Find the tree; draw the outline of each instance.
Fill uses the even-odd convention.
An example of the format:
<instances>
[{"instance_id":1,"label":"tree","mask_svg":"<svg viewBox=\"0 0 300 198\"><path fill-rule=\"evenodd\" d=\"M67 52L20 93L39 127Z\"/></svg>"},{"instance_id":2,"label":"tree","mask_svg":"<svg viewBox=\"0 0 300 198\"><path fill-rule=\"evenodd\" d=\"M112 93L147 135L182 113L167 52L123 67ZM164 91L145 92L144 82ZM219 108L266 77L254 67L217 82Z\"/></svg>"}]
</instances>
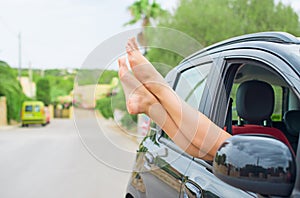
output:
<instances>
[{"instance_id":1,"label":"tree","mask_svg":"<svg viewBox=\"0 0 300 198\"><path fill-rule=\"evenodd\" d=\"M55 102L59 96L64 96L69 95L72 90L73 90L74 82L74 76L69 75L61 76L56 76L48 75L44 78L48 80L51 88L50 93L51 103Z\"/></svg>"},{"instance_id":2,"label":"tree","mask_svg":"<svg viewBox=\"0 0 300 198\"><path fill-rule=\"evenodd\" d=\"M6 100L7 104L7 119L10 124L11 119L12 120L16 120L16 121L20 120L20 114L21 106L23 101L28 99L24 94L22 90L22 88L18 80L17 79L17 73L6 63L2 61L0 61L0 96L4 96L8 99Z\"/></svg>"},{"instance_id":3,"label":"tree","mask_svg":"<svg viewBox=\"0 0 300 198\"><path fill-rule=\"evenodd\" d=\"M221 0L180 0L179 5L172 17L168 17L160 20L158 26L173 28L185 33L199 41L204 47L231 37L255 32L268 31L282 31L289 32L295 35L300 35L299 24L299 17L295 11L288 5L285 5L280 2L276 4L274 0ZM171 66L176 66L183 58L176 54L160 49L151 49L147 55L150 60L156 62L161 62ZM171 42L175 42L174 38L163 38Z\"/></svg>"},{"instance_id":4,"label":"tree","mask_svg":"<svg viewBox=\"0 0 300 198\"><path fill-rule=\"evenodd\" d=\"M125 24L126 25L130 25L135 24L140 21L142 22L142 28L143 28L142 32L138 34L137 39L140 44L146 47L147 43L144 33L144 31L145 27L150 26L152 21L156 20L160 17L168 15L168 13L166 10L162 9L160 5L154 0L151 4L148 0L138 0L128 7L129 12L130 11L132 18L130 21Z\"/></svg>"},{"instance_id":5,"label":"tree","mask_svg":"<svg viewBox=\"0 0 300 198\"><path fill-rule=\"evenodd\" d=\"M104 70L101 74L98 81L99 84L110 84L111 82L114 77L118 77L118 72L114 70Z\"/></svg>"},{"instance_id":6,"label":"tree","mask_svg":"<svg viewBox=\"0 0 300 198\"><path fill-rule=\"evenodd\" d=\"M36 96L37 100L43 101L47 107L51 102L51 99L50 90L51 92L49 80L45 78L41 78L37 83L36 88Z\"/></svg>"},{"instance_id":7,"label":"tree","mask_svg":"<svg viewBox=\"0 0 300 198\"><path fill-rule=\"evenodd\" d=\"M142 23L142 28L143 28L142 32L138 34L138 41L141 45L146 46L147 44L146 38L144 32L145 27L150 25L151 21L155 20L160 16L165 15L167 12L161 8L159 4L155 2L155 0L151 3L147 0L138 0L128 7L128 9L131 13L132 19L124 25L131 25L141 21ZM98 100L96 108L100 111L103 116L108 119L108 118L113 117L113 110L118 109L126 112L126 107L125 98L123 90L120 86L118 92L115 96L105 98ZM99 79L99 83L105 84L110 83L113 77L118 77L118 72L106 70L101 73L101 77ZM130 128L134 125L137 120L137 115L132 115L125 113L121 121L121 122L125 127Z\"/></svg>"},{"instance_id":8,"label":"tree","mask_svg":"<svg viewBox=\"0 0 300 198\"><path fill-rule=\"evenodd\" d=\"M132 18L130 21L125 24L126 25L131 25L136 23L140 21L142 21L142 27L148 26L151 24L151 20L156 18L167 12L163 9L161 7L155 0L151 3L150 4L149 0L138 0L128 7L128 10L131 12Z\"/></svg>"}]
</instances>

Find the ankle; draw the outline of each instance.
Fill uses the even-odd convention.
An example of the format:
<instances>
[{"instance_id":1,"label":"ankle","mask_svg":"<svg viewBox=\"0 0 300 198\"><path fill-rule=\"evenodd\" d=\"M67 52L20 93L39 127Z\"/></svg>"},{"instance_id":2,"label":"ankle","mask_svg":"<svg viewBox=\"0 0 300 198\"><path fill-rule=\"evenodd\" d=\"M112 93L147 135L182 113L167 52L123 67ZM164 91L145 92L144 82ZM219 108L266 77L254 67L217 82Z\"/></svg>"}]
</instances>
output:
<instances>
[{"instance_id":1,"label":"ankle","mask_svg":"<svg viewBox=\"0 0 300 198\"><path fill-rule=\"evenodd\" d=\"M145 106L145 108L144 111L145 109L144 113L149 116L150 116L151 109L158 104L160 104L155 98L151 98L153 99L149 99L145 104L147 104Z\"/></svg>"},{"instance_id":2,"label":"ankle","mask_svg":"<svg viewBox=\"0 0 300 198\"><path fill-rule=\"evenodd\" d=\"M148 82L150 83L145 83L144 85L148 91L149 90L158 100L160 100L164 98L168 95L172 95L173 93L173 89L164 83L156 82Z\"/></svg>"}]
</instances>

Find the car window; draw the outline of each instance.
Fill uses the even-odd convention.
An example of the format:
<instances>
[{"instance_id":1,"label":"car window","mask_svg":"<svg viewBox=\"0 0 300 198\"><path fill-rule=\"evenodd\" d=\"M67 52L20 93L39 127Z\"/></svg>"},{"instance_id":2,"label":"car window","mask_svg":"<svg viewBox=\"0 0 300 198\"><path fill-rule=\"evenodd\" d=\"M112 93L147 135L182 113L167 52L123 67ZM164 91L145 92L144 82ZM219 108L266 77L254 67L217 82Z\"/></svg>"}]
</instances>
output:
<instances>
[{"instance_id":1,"label":"car window","mask_svg":"<svg viewBox=\"0 0 300 198\"><path fill-rule=\"evenodd\" d=\"M196 109L198 109L204 90L210 70L212 66L212 63L205 63L207 64L198 65L182 72L178 81L175 87L175 90L179 97L185 101L190 105ZM166 133L162 133L162 137L166 138L172 141L168 136Z\"/></svg>"},{"instance_id":2,"label":"car window","mask_svg":"<svg viewBox=\"0 0 300 198\"><path fill-rule=\"evenodd\" d=\"M32 105L26 105L25 108L25 112L32 112Z\"/></svg>"},{"instance_id":3,"label":"car window","mask_svg":"<svg viewBox=\"0 0 300 198\"><path fill-rule=\"evenodd\" d=\"M272 65L266 65L257 61L253 62L247 62L240 66L235 75L231 89L230 96L232 103L228 102L228 108L224 128L231 134L236 135L245 133L264 134L270 135L283 142L292 150L296 153L297 150L299 134L297 126L294 121L300 114L300 102L299 97L295 94L291 88L291 86L284 76L272 69ZM270 93L272 89L274 98L269 94L262 94L263 91ZM240 87L242 87L239 92L238 91Z\"/></svg>"},{"instance_id":4,"label":"car window","mask_svg":"<svg viewBox=\"0 0 300 198\"><path fill-rule=\"evenodd\" d=\"M208 75L212 65L211 63L207 63L209 64L205 64L194 67L185 71L181 74L177 84L175 90L180 97L194 108L198 109L204 90L207 80Z\"/></svg>"},{"instance_id":5,"label":"car window","mask_svg":"<svg viewBox=\"0 0 300 198\"><path fill-rule=\"evenodd\" d=\"M283 104L283 89L282 87L273 85L272 87L274 91L274 100L275 98L274 105L274 111L271 117L272 121L282 121L283 113L282 114Z\"/></svg>"},{"instance_id":6,"label":"car window","mask_svg":"<svg viewBox=\"0 0 300 198\"><path fill-rule=\"evenodd\" d=\"M41 106L37 105L35 107L35 112L40 112L40 107Z\"/></svg>"}]
</instances>

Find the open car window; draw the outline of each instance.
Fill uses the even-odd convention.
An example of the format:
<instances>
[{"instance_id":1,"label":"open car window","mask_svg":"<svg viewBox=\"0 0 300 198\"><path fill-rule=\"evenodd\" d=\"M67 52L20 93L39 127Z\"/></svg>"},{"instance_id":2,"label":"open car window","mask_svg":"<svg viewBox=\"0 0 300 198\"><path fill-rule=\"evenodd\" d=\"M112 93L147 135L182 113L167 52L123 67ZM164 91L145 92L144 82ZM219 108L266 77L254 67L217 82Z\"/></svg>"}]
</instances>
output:
<instances>
[{"instance_id":1,"label":"open car window","mask_svg":"<svg viewBox=\"0 0 300 198\"><path fill-rule=\"evenodd\" d=\"M294 122L294 118L290 118L292 121L285 120L285 115L291 111L300 111L299 99L296 95L291 87L285 79L278 73L272 70L268 66L258 62L244 63L237 71L231 88L230 97L232 102L231 107L227 112L226 124L224 127L228 132L234 135L246 133L253 133L270 135L283 142L292 150L296 153L299 137L299 133L291 132L291 128L298 127L289 127L289 122ZM269 96L265 92L269 90L271 94L273 91L273 96ZM299 116L295 112L288 115ZM262 86L268 87L266 91L262 87ZM253 88L249 88L250 84L252 84ZM227 121L231 118L231 122ZM246 97L242 95L247 94Z\"/></svg>"},{"instance_id":2,"label":"open car window","mask_svg":"<svg viewBox=\"0 0 300 198\"><path fill-rule=\"evenodd\" d=\"M190 105L196 109L198 109L204 90L207 80L207 78L211 69L212 65L211 63L207 63L207 64L200 65L192 68L185 71L181 74L177 84L175 90L180 97Z\"/></svg>"}]
</instances>

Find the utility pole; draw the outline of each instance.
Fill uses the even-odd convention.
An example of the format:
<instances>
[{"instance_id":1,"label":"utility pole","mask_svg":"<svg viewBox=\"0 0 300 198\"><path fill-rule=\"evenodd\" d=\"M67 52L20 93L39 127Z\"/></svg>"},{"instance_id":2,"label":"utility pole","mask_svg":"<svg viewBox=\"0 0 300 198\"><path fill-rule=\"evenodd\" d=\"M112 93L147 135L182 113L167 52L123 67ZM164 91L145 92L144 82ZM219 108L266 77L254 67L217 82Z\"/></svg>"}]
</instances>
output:
<instances>
[{"instance_id":1,"label":"utility pole","mask_svg":"<svg viewBox=\"0 0 300 198\"><path fill-rule=\"evenodd\" d=\"M21 43L22 45L21 38L21 32L19 32L18 35L18 77L20 82L21 80L21 71L22 55L22 48Z\"/></svg>"},{"instance_id":2,"label":"utility pole","mask_svg":"<svg viewBox=\"0 0 300 198\"><path fill-rule=\"evenodd\" d=\"M28 63L29 69L28 73L29 75L29 85L30 91L29 89L30 93L30 97L32 98L34 96L33 91L33 86L32 88L33 84L32 71L32 64L29 60L29 65Z\"/></svg>"}]
</instances>

